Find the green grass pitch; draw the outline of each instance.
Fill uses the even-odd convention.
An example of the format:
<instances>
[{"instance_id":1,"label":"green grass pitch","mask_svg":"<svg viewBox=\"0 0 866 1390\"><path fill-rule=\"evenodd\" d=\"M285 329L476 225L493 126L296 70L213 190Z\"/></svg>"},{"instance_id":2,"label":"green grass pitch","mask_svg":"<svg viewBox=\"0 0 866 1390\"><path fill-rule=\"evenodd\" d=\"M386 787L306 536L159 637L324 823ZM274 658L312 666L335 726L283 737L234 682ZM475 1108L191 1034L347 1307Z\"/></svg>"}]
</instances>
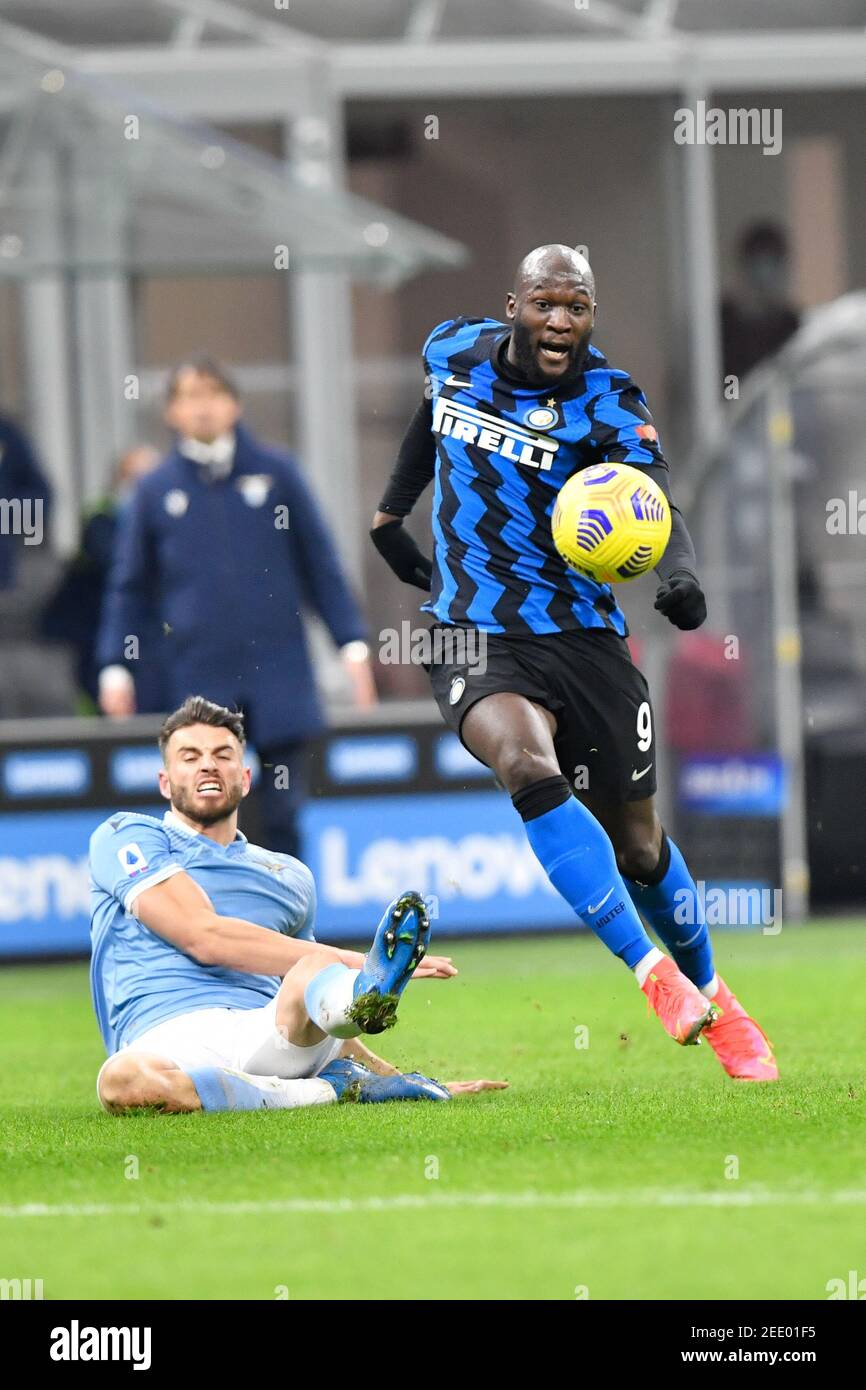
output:
<instances>
[{"instance_id":1,"label":"green grass pitch","mask_svg":"<svg viewBox=\"0 0 866 1390\"><path fill-rule=\"evenodd\" d=\"M742 1086L726 1080L707 1045L683 1050L664 1035L630 976L589 936L450 943L462 974L455 981L411 983L395 1030L379 1040L381 1052L399 1064L445 1078L504 1077L512 1089L445 1105L340 1106L240 1115L110 1118L96 1107L93 1081L103 1055L90 1010L84 965L0 969L0 1278L42 1278L45 1298L270 1299L826 1298L828 1280L866 1274L866 1135L862 1003L866 990L866 923L845 921L785 928L776 937L742 932L716 933L718 966L776 1043L784 1078L777 1086Z\"/></svg>"}]
</instances>

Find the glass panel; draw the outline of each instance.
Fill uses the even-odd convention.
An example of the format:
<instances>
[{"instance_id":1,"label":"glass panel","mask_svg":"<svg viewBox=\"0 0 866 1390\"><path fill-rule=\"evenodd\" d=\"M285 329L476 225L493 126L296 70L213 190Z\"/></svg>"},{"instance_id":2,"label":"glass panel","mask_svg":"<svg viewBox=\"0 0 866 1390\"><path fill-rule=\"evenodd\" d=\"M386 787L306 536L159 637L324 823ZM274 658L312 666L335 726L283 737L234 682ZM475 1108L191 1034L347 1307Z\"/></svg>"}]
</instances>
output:
<instances>
[{"instance_id":1,"label":"glass panel","mask_svg":"<svg viewBox=\"0 0 866 1390\"><path fill-rule=\"evenodd\" d=\"M0 52L0 81L9 78L15 110L5 121L0 149L0 276L20 278L54 269L97 272L115 270L156 272L325 269L339 267L371 279L393 284L424 267L461 264L464 254L458 244L350 193L304 182L280 161L210 128L176 122L132 95L26 63L22 78L20 56Z\"/></svg>"}]
</instances>

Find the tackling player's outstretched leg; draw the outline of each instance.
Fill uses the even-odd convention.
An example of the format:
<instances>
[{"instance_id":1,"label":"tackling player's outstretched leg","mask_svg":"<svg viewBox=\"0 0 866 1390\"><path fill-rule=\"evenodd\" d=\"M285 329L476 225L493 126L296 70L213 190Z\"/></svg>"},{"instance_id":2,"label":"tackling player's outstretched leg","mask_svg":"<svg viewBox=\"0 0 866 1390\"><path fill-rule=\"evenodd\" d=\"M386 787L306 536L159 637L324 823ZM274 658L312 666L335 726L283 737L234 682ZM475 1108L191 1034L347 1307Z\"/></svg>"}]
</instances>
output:
<instances>
[{"instance_id":1,"label":"tackling player's outstretched leg","mask_svg":"<svg viewBox=\"0 0 866 1390\"><path fill-rule=\"evenodd\" d=\"M405 1075L367 1049L357 1035L382 1031L395 1023L397 1004L410 977L447 980L458 973L449 958L428 955L429 917L421 894L406 891L387 908L367 955L319 944L313 935L316 893L311 870L290 855L270 853L250 843L238 828L238 811L252 784L242 715L193 695L163 722L159 789L171 806L161 821L142 813L120 812L103 821L91 838L92 917L91 989L96 1016L109 1055L97 1078L98 1100L111 1114L146 1108L169 1112L292 1108L340 1101L435 1100L506 1086L485 1080L441 1084L413 1071Z\"/></svg>"},{"instance_id":2,"label":"tackling player's outstretched leg","mask_svg":"<svg viewBox=\"0 0 866 1390\"><path fill-rule=\"evenodd\" d=\"M345 1038L384 1032L396 1022L396 1008L403 990L425 954L430 934L429 915L422 895L410 891L401 895L390 904L383 915L362 968L356 971L337 962L317 974L306 988L305 1003L310 1016L324 1033Z\"/></svg>"},{"instance_id":3,"label":"tackling player's outstretched leg","mask_svg":"<svg viewBox=\"0 0 866 1390\"><path fill-rule=\"evenodd\" d=\"M115 1114L148 1107L165 1112L279 1109L347 1101L369 1103L397 1100L449 1101L452 1096L505 1087L505 1083L484 1081L441 1083L418 1072L402 1073L355 1040L360 1032L378 1032L394 1024L399 997L423 957L429 935L429 919L422 896L408 891L389 905L361 970L351 969L317 953L305 956L288 972L273 1003L264 1009L245 1011L240 1051L232 1039L233 1019L215 1020L216 1033L208 1049L215 1056L203 1065L201 1037L187 1042L187 1058L182 1033L176 1026L172 1058L158 1054L159 1028L107 1061L99 1075L98 1090L103 1106ZM222 1029L224 1060L219 1056Z\"/></svg>"}]
</instances>

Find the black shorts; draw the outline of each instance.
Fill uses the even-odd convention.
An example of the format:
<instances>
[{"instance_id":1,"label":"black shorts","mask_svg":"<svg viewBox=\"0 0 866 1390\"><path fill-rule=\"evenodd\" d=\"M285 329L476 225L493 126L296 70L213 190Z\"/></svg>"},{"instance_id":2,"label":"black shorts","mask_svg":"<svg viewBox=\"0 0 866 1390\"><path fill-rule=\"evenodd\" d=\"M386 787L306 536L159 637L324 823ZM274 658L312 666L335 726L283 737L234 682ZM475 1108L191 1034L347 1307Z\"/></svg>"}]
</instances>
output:
<instances>
[{"instance_id":1,"label":"black shorts","mask_svg":"<svg viewBox=\"0 0 866 1390\"><path fill-rule=\"evenodd\" d=\"M550 635L504 636L465 629L466 643L449 625L435 624L431 630L433 660L428 668L433 692L445 721L462 739L461 726L465 714L479 700L494 693L509 692L522 695L551 711L558 723L553 745L563 774L575 789L614 803L643 799L655 794L654 722L646 679L632 661L625 639L606 629L582 629Z\"/></svg>"}]
</instances>

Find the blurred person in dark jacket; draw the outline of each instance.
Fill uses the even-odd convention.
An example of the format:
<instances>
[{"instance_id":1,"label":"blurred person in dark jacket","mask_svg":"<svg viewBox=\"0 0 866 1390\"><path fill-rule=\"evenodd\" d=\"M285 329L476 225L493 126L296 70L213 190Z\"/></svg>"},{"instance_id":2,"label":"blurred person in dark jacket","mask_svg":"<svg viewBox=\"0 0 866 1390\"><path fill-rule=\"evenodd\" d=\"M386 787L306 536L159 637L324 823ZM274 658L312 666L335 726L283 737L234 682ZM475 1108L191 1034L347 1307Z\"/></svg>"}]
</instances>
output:
<instances>
[{"instance_id":1,"label":"blurred person in dark jacket","mask_svg":"<svg viewBox=\"0 0 866 1390\"><path fill-rule=\"evenodd\" d=\"M174 369L168 385L165 419L177 438L173 449L154 471L140 481L120 526L97 645L101 709L111 717L127 717L135 711L133 666L150 658L149 644L141 640L148 604L153 600L162 625L161 656L170 708L180 704L191 691L201 691L215 703L242 708L263 766L261 790L265 832L270 849L299 855L297 815L305 791L306 744L324 725L304 627L304 609L319 614L341 653L357 705L372 705L376 698L363 617L341 566L330 532L292 455L256 439L241 422L242 407L236 385L219 363L201 357Z\"/></svg>"},{"instance_id":2,"label":"blurred person in dark jacket","mask_svg":"<svg viewBox=\"0 0 866 1390\"><path fill-rule=\"evenodd\" d=\"M744 376L763 360L775 354L799 328L801 314L790 304L788 281L789 253L787 236L782 228L771 222L750 224L742 233L738 242L738 281L736 292L723 298L721 309L723 365L724 375Z\"/></svg>"},{"instance_id":3,"label":"blurred person in dark jacket","mask_svg":"<svg viewBox=\"0 0 866 1390\"><path fill-rule=\"evenodd\" d=\"M110 571L119 518L128 506L138 479L154 469L160 461L159 452L151 444L141 444L128 449L118 461L111 489L83 517L80 549L65 568L60 584L44 610L41 623L42 635L50 640L69 643L75 650L80 713L91 714L97 711L99 696L99 666L95 655L101 610ZM135 708L140 713L162 712L167 708L157 642L153 640L161 629L152 610L146 630L150 659L131 668L135 684Z\"/></svg>"},{"instance_id":4,"label":"blurred person in dark jacket","mask_svg":"<svg viewBox=\"0 0 866 1390\"><path fill-rule=\"evenodd\" d=\"M26 544L40 544L44 536L51 490L37 460L33 447L24 432L8 417L0 415L0 560L0 589L12 589L15 582L17 553L22 540Z\"/></svg>"}]
</instances>

